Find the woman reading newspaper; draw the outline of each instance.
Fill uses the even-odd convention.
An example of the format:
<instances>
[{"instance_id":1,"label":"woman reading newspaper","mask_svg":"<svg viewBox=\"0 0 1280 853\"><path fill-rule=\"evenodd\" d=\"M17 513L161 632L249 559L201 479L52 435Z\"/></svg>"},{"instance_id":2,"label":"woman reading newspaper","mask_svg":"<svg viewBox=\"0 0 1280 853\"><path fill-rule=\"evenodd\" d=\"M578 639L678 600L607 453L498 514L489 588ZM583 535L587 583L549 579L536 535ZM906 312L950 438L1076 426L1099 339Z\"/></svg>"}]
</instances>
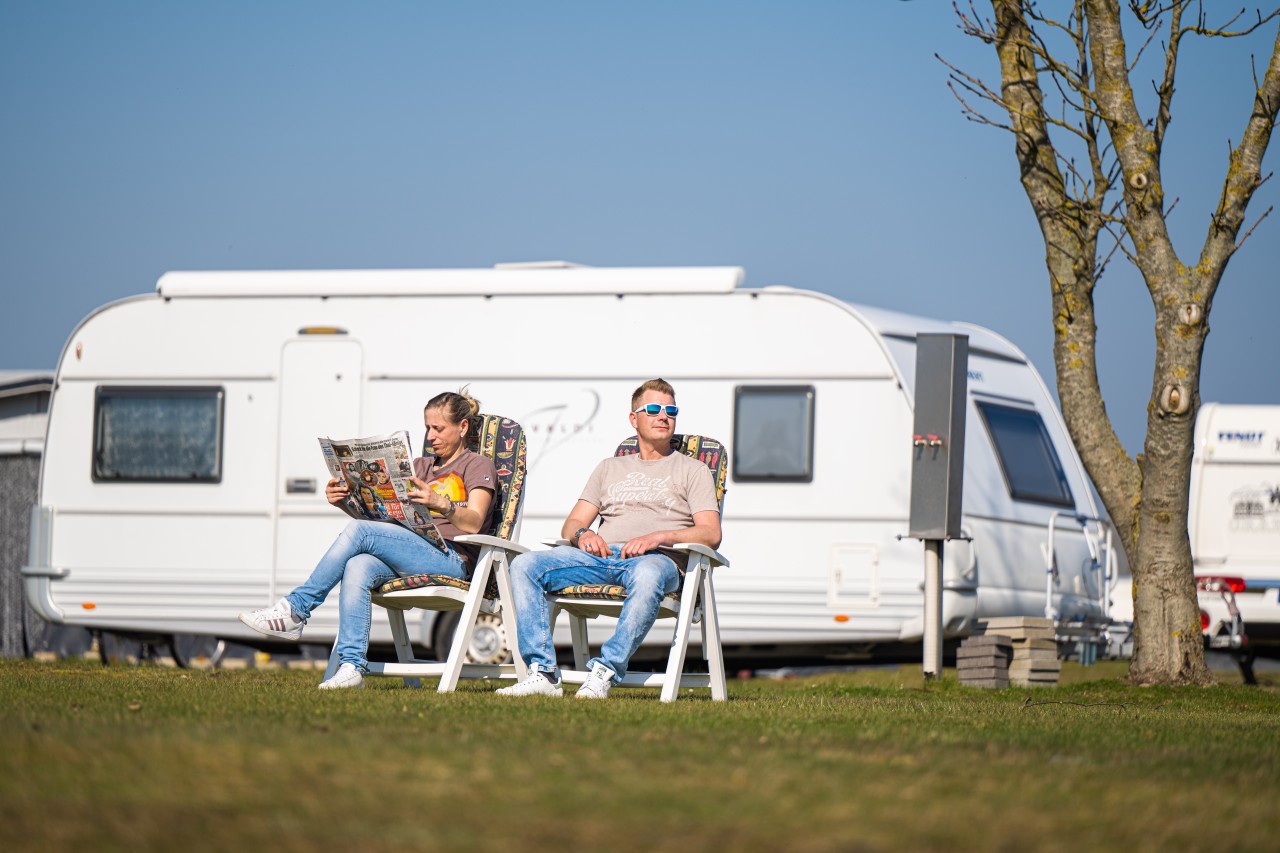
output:
<instances>
[{"instance_id":1,"label":"woman reading newspaper","mask_svg":"<svg viewBox=\"0 0 1280 853\"><path fill-rule=\"evenodd\" d=\"M414 477L410 501L427 509L445 541L443 551L399 523L358 519L350 522L329 548L307 580L270 607L240 614L239 620L265 636L297 640L311 614L340 583L338 647L340 666L333 676L319 684L320 689L363 687L371 620L371 591L399 576L430 573L469 577L476 554L470 546L450 541L458 535L479 532L487 526L494 495L496 472L492 462L467 449L469 434L479 429L479 404L463 388L460 393L444 392L428 401L423 418L434 457L413 458ZM345 479L335 478L327 481L326 500L355 517L349 506L350 487Z\"/></svg>"}]
</instances>

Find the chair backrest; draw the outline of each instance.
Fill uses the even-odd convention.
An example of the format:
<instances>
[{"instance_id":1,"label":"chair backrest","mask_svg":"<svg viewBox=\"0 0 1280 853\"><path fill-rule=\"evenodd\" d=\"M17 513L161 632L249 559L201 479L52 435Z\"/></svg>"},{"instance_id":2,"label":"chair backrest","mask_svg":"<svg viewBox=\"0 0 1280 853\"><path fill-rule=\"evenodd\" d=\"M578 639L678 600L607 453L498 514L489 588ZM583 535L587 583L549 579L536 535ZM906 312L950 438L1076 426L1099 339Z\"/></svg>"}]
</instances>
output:
<instances>
[{"instance_id":1,"label":"chair backrest","mask_svg":"<svg viewBox=\"0 0 1280 853\"><path fill-rule=\"evenodd\" d=\"M468 449L493 461L498 477L489 528L480 532L513 541L518 532L526 468L526 442L521 425L513 420L492 414L481 414L477 439L468 441ZM424 434L422 456L433 455Z\"/></svg>"},{"instance_id":2,"label":"chair backrest","mask_svg":"<svg viewBox=\"0 0 1280 853\"><path fill-rule=\"evenodd\" d=\"M722 512L726 491L726 484L728 465L728 455L725 447L717 440L705 436L675 434L671 439L672 448L707 465L712 472L718 503ZM615 452L615 456L633 455L639 453L638 436L632 436L619 444Z\"/></svg>"}]
</instances>

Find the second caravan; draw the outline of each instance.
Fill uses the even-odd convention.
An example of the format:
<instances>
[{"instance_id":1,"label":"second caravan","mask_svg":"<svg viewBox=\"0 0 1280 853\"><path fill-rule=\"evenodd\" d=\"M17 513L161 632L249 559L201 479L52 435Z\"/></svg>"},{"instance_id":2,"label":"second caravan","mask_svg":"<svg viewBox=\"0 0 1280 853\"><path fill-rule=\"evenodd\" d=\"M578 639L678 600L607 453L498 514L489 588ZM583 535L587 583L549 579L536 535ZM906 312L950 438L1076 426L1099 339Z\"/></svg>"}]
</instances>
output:
<instances>
[{"instance_id":1,"label":"second caravan","mask_svg":"<svg viewBox=\"0 0 1280 853\"><path fill-rule=\"evenodd\" d=\"M679 427L725 440L732 454L723 546L734 566L717 576L723 637L732 652L857 655L919 641L923 629L920 544L906 539L915 337L919 332L960 332L970 336L964 500L967 541L948 544L943 613L948 635L966 634L978 616L1054 613L1068 619L1100 619L1106 609L1105 575L1114 561L1102 513L1045 385L1021 351L988 329L880 311L785 287L746 288L738 268L566 269L170 273L153 293L102 307L74 330L58 367L27 575L28 598L42 615L56 622L156 634L193 633L248 639L234 614L272 600L301 581L345 520L324 502L316 435L355 435L416 426L429 396L468 382L486 409L520 420L530 443L522 542L554 536L593 465L624 437L629 392L643 379L661 375L675 385L682 411ZM335 601L315 613L305 639L322 642L336 631ZM429 616L417 629L427 645L438 641Z\"/></svg>"},{"instance_id":2,"label":"second caravan","mask_svg":"<svg viewBox=\"0 0 1280 853\"><path fill-rule=\"evenodd\" d=\"M1195 574L1201 587L1214 582L1229 589L1231 595L1201 592L1199 597L1210 647L1222 646L1235 651L1248 678L1252 678L1251 663L1255 656L1280 657L1280 406L1207 403L1201 407L1196 423L1189 501L1189 532ZM1240 621L1247 641L1242 648L1234 648L1232 625Z\"/></svg>"}]
</instances>

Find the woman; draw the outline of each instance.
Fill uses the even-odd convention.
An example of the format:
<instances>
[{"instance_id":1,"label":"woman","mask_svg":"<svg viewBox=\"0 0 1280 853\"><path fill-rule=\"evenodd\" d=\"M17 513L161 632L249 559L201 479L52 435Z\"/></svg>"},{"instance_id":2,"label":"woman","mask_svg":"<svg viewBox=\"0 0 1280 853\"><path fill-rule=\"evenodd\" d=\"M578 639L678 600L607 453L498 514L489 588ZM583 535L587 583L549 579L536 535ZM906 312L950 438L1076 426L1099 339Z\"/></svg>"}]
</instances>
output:
<instances>
[{"instance_id":1,"label":"woman","mask_svg":"<svg viewBox=\"0 0 1280 853\"><path fill-rule=\"evenodd\" d=\"M460 534L478 533L487 527L497 479L494 463L467 449L468 434L479 429L479 403L463 390L459 393L445 392L429 400L423 418L434 457L413 458L412 501L430 510L436 525L449 546L444 553L399 524L358 519L349 523L325 554L307 581L270 607L238 615L240 621L263 635L298 640L311 613L322 603L333 588L341 583L337 648L340 664L335 674L318 686L322 689L362 687L371 622L371 591L399 576L430 573L468 578L473 568L479 548L450 541ZM350 490L345 479L331 479L325 488L328 502L346 511Z\"/></svg>"}]
</instances>

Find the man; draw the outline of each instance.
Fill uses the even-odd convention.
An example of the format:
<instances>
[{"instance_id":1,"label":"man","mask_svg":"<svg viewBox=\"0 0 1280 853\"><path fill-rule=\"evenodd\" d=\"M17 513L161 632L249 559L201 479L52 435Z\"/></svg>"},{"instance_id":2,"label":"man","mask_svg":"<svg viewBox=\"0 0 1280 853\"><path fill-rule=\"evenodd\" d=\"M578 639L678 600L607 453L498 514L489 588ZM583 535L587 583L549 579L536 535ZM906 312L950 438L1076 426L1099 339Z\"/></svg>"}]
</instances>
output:
<instances>
[{"instance_id":1,"label":"man","mask_svg":"<svg viewBox=\"0 0 1280 853\"><path fill-rule=\"evenodd\" d=\"M597 466L561 530L569 545L518 556L511 565L520 653L530 670L527 679L496 692L510 696L563 694L551 633L548 594L576 584L620 584L628 590L614 635L602 646L600 655L589 662L589 677L576 693L579 698L605 698L613 685L625 675L629 660L655 621L663 597L679 588L681 560L658 549L680 543L699 543L716 549L721 541L720 515L712 475L705 465L680 453L671 444L678 412L672 386L661 378L644 382L632 395L630 421L638 440L639 454L605 459ZM597 518L602 520L598 531L590 529Z\"/></svg>"}]
</instances>

